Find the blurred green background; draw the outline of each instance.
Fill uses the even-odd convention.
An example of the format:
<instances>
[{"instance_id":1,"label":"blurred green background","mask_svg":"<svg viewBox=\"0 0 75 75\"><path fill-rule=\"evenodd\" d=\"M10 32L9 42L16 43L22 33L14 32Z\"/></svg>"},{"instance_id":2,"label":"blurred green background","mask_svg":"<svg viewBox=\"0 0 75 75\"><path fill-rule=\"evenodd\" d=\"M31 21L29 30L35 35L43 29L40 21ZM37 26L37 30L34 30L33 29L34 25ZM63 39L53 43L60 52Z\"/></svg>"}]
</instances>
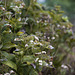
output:
<instances>
[{"instance_id":1,"label":"blurred green background","mask_svg":"<svg viewBox=\"0 0 75 75\"><path fill-rule=\"evenodd\" d=\"M46 6L46 10L50 10L54 8L55 5L60 5L62 10L65 11L65 15L67 15L68 16L70 21L74 24L73 30L75 33L75 0L37 0L38 2L43 4L44 6L45 8Z\"/></svg>"}]
</instances>

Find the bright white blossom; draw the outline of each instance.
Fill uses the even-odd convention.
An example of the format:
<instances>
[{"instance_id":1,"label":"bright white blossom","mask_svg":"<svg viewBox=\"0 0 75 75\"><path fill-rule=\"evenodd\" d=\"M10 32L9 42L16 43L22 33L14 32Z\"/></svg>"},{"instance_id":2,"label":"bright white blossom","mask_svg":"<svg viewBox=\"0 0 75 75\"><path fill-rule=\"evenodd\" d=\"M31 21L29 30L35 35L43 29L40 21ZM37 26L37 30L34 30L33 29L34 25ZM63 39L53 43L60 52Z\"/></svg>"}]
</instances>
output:
<instances>
[{"instance_id":1,"label":"bright white blossom","mask_svg":"<svg viewBox=\"0 0 75 75\"><path fill-rule=\"evenodd\" d=\"M57 35L56 33L56 37L59 37L58 33Z\"/></svg>"},{"instance_id":2,"label":"bright white blossom","mask_svg":"<svg viewBox=\"0 0 75 75\"><path fill-rule=\"evenodd\" d=\"M50 65L54 64L52 63L54 62L49 62Z\"/></svg>"},{"instance_id":3,"label":"bright white blossom","mask_svg":"<svg viewBox=\"0 0 75 75\"><path fill-rule=\"evenodd\" d=\"M31 43L33 43L33 40L30 40Z\"/></svg>"},{"instance_id":4,"label":"bright white blossom","mask_svg":"<svg viewBox=\"0 0 75 75\"><path fill-rule=\"evenodd\" d=\"M20 41L20 39L19 38L15 38L14 41Z\"/></svg>"},{"instance_id":5,"label":"bright white blossom","mask_svg":"<svg viewBox=\"0 0 75 75\"><path fill-rule=\"evenodd\" d=\"M35 45L39 43L34 42L34 46Z\"/></svg>"},{"instance_id":6,"label":"bright white blossom","mask_svg":"<svg viewBox=\"0 0 75 75\"><path fill-rule=\"evenodd\" d=\"M12 70L11 69L10 74L15 72Z\"/></svg>"},{"instance_id":7,"label":"bright white blossom","mask_svg":"<svg viewBox=\"0 0 75 75\"><path fill-rule=\"evenodd\" d=\"M42 51L43 54L46 54L46 51Z\"/></svg>"},{"instance_id":8,"label":"bright white blossom","mask_svg":"<svg viewBox=\"0 0 75 75\"><path fill-rule=\"evenodd\" d=\"M39 60L40 63L42 63L42 60Z\"/></svg>"},{"instance_id":9,"label":"bright white blossom","mask_svg":"<svg viewBox=\"0 0 75 75\"><path fill-rule=\"evenodd\" d=\"M39 64L40 65L42 65L41 61Z\"/></svg>"},{"instance_id":10,"label":"bright white blossom","mask_svg":"<svg viewBox=\"0 0 75 75\"><path fill-rule=\"evenodd\" d=\"M3 8L2 6L2 10L5 10L4 6Z\"/></svg>"},{"instance_id":11,"label":"bright white blossom","mask_svg":"<svg viewBox=\"0 0 75 75\"><path fill-rule=\"evenodd\" d=\"M38 24L40 21L37 21Z\"/></svg>"},{"instance_id":12,"label":"bright white blossom","mask_svg":"<svg viewBox=\"0 0 75 75\"><path fill-rule=\"evenodd\" d=\"M59 23L57 26L58 27L60 27Z\"/></svg>"},{"instance_id":13,"label":"bright white blossom","mask_svg":"<svg viewBox=\"0 0 75 75\"><path fill-rule=\"evenodd\" d=\"M66 65L62 64L61 67L65 69L69 69L68 68Z\"/></svg>"},{"instance_id":14,"label":"bright white blossom","mask_svg":"<svg viewBox=\"0 0 75 75\"><path fill-rule=\"evenodd\" d=\"M42 60L37 61L39 62L39 65L42 65Z\"/></svg>"},{"instance_id":15,"label":"bright white blossom","mask_svg":"<svg viewBox=\"0 0 75 75\"><path fill-rule=\"evenodd\" d=\"M51 49L53 49L55 48L51 45L49 45L50 50Z\"/></svg>"},{"instance_id":16,"label":"bright white blossom","mask_svg":"<svg viewBox=\"0 0 75 75\"><path fill-rule=\"evenodd\" d=\"M50 39L50 37L46 37L49 39Z\"/></svg>"},{"instance_id":17,"label":"bright white blossom","mask_svg":"<svg viewBox=\"0 0 75 75\"><path fill-rule=\"evenodd\" d=\"M17 6L15 6L15 8L20 8Z\"/></svg>"},{"instance_id":18,"label":"bright white blossom","mask_svg":"<svg viewBox=\"0 0 75 75\"><path fill-rule=\"evenodd\" d=\"M10 75L10 73L6 73L3 75Z\"/></svg>"},{"instance_id":19,"label":"bright white blossom","mask_svg":"<svg viewBox=\"0 0 75 75\"><path fill-rule=\"evenodd\" d=\"M43 46L42 42L41 44L40 42L40 46Z\"/></svg>"},{"instance_id":20,"label":"bright white blossom","mask_svg":"<svg viewBox=\"0 0 75 75\"><path fill-rule=\"evenodd\" d=\"M50 38L53 40L56 38L54 37Z\"/></svg>"},{"instance_id":21,"label":"bright white blossom","mask_svg":"<svg viewBox=\"0 0 75 75\"><path fill-rule=\"evenodd\" d=\"M35 36L34 35L35 39L39 41L39 38Z\"/></svg>"},{"instance_id":22,"label":"bright white blossom","mask_svg":"<svg viewBox=\"0 0 75 75\"><path fill-rule=\"evenodd\" d=\"M28 44L25 44L25 47L28 47Z\"/></svg>"},{"instance_id":23,"label":"bright white blossom","mask_svg":"<svg viewBox=\"0 0 75 75\"><path fill-rule=\"evenodd\" d=\"M42 53L40 52L34 54L38 54L38 55Z\"/></svg>"},{"instance_id":24,"label":"bright white blossom","mask_svg":"<svg viewBox=\"0 0 75 75\"><path fill-rule=\"evenodd\" d=\"M48 63L46 63L45 66L48 66Z\"/></svg>"},{"instance_id":25,"label":"bright white blossom","mask_svg":"<svg viewBox=\"0 0 75 75\"><path fill-rule=\"evenodd\" d=\"M22 14L22 12L19 12L19 14Z\"/></svg>"}]
</instances>

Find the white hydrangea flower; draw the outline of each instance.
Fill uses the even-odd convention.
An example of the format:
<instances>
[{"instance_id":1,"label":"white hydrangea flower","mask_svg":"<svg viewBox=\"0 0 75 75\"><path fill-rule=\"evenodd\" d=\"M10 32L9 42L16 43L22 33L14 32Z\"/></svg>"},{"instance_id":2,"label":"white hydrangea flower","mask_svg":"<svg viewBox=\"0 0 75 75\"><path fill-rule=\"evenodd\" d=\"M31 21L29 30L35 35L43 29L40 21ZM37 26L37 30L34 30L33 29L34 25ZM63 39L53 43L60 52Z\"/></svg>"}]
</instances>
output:
<instances>
[{"instance_id":1,"label":"white hydrangea flower","mask_svg":"<svg viewBox=\"0 0 75 75\"><path fill-rule=\"evenodd\" d=\"M46 37L49 39L50 39L50 37Z\"/></svg>"},{"instance_id":2,"label":"white hydrangea flower","mask_svg":"<svg viewBox=\"0 0 75 75\"><path fill-rule=\"evenodd\" d=\"M28 47L28 44L25 44L25 47Z\"/></svg>"},{"instance_id":3,"label":"white hydrangea flower","mask_svg":"<svg viewBox=\"0 0 75 75\"><path fill-rule=\"evenodd\" d=\"M45 66L48 66L48 63L45 63Z\"/></svg>"},{"instance_id":4,"label":"white hydrangea flower","mask_svg":"<svg viewBox=\"0 0 75 75\"><path fill-rule=\"evenodd\" d=\"M46 54L46 51L42 51L43 54Z\"/></svg>"},{"instance_id":5,"label":"white hydrangea flower","mask_svg":"<svg viewBox=\"0 0 75 75\"><path fill-rule=\"evenodd\" d=\"M62 28L65 28L65 26L62 26Z\"/></svg>"},{"instance_id":6,"label":"white hydrangea flower","mask_svg":"<svg viewBox=\"0 0 75 75\"><path fill-rule=\"evenodd\" d=\"M54 64L52 63L54 62L49 62L50 65Z\"/></svg>"},{"instance_id":7,"label":"white hydrangea flower","mask_svg":"<svg viewBox=\"0 0 75 75\"><path fill-rule=\"evenodd\" d=\"M37 52L39 53L34 53L37 54L41 54L41 52Z\"/></svg>"},{"instance_id":8,"label":"white hydrangea flower","mask_svg":"<svg viewBox=\"0 0 75 75\"><path fill-rule=\"evenodd\" d=\"M37 21L38 24L40 21Z\"/></svg>"},{"instance_id":9,"label":"white hydrangea flower","mask_svg":"<svg viewBox=\"0 0 75 75\"><path fill-rule=\"evenodd\" d=\"M50 38L53 40L56 38L54 37Z\"/></svg>"},{"instance_id":10,"label":"white hydrangea flower","mask_svg":"<svg viewBox=\"0 0 75 75\"><path fill-rule=\"evenodd\" d=\"M42 62L40 62L39 65L42 65Z\"/></svg>"},{"instance_id":11,"label":"white hydrangea flower","mask_svg":"<svg viewBox=\"0 0 75 75\"><path fill-rule=\"evenodd\" d=\"M41 44L40 42L40 46L43 46L42 42Z\"/></svg>"},{"instance_id":12,"label":"white hydrangea flower","mask_svg":"<svg viewBox=\"0 0 75 75\"><path fill-rule=\"evenodd\" d=\"M39 60L39 63L42 63L42 60Z\"/></svg>"},{"instance_id":13,"label":"white hydrangea flower","mask_svg":"<svg viewBox=\"0 0 75 75\"><path fill-rule=\"evenodd\" d=\"M4 6L3 8L2 6L2 10L5 10Z\"/></svg>"},{"instance_id":14,"label":"white hydrangea flower","mask_svg":"<svg viewBox=\"0 0 75 75\"><path fill-rule=\"evenodd\" d=\"M59 37L58 33L57 35L56 33L56 37Z\"/></svg>"},{"instance_id":15,"label":"white hydrangea flower","mask_svg":"<svg viewBox=\"0 0 75 75\"><path fill-rule=\"evenodd\" d=\"M6 73L3 75L10 75L10 73Z\"/></svg>"},{"instance_id":16,"label":"white hydrangea flower","mask_svg":"<svg viewBox=\"0 0 75 75\"><path fill-rule=\"evenodd\" d=\"M35 45L39 43L34 42Z\"/></svg>"},{"instance_id":17,"label":"white hydrangea flower","mask_svg":"<svg viewBox=\"0 0 75 75\"><path fill-rule=\"evenodd\" d=\"M19 12L19 14L22 14L22 12Z\"/></svg>"},{"instance_id":18,"label":"white hydrangea flower","mask_svg":"<svg viewBox=\"0 0 75 75\"><path fill-rule=\"evenodd\" d=\"M40 39L36 36L34 36L36 40L40 41L38 40Z\"/></svg>"},{"instance_id":19,"label":"white hydrangea flower","mask_svg":"<svg viewBox=\"0 0 75 75\"><path fill-rule=\"evenodd\" d=\"M15 6L15 8L20 8L17 6Z\"/></svg>"},{"instance_id":20,"label":"white hydrangea flower","mask_svg":"<svg viewBox=\"0 0 75 75\"><path fill-rule=\"evenodd\" d=\"M20 39L19 38L15 38L14 41L20 41Z\"/></svg>"},{"instance_id":21,"label":"white hydrangea flower","mask_svg":"<svg viewBox=\"0 0 75 75\"><path fill-rule=\"evenodd\" d=\"M58 27L60 27L59 23L57 26Z\"/></svg>"},{"instance_id":22,"label":"white hydrangea flower","mask_svg":"<svg viewBox=\"0 0 75 75\"><path fill-rule=\"evenodd\" d=\"M65 69L69 69L68 68L66 65L62 64L61 67Z\"/></svg>"},{"instance_id":23,"label":"white hydrangea flower","mask_svg":"<svg viewBox=\"0 0 75 75\"><path fill-rule=\"evenodd\" d=\"M17 38L15 38L14 41L17 41Z\"/></svg>"},{"instance_id":24,"label":"white hydrangea flower","mask_svg":"<svg viewBox=\"0 0 75 75\"><path fill-rule=\"evenodd\" d=\"M15 72L12 70L11 69L10 74Z\"/></svg>"},{"instance_id":25,"label":"white hydrangea flower","mask_svg":"<svg viewBox=\"0 0 75 75\"><path fill-rule=\"evenodd\" d=\"M51 49L53 49L55 48L51 45L49 45L50 50Z\"/></svg>"},{"instance_id":26,"label":"white hydrangea flower","mask_svg":"<svg viewBox=\"0 0 75 75\"><path fill-rule=\"evenodd\" d=\"M32 43L35 41L31 40L29 41Z\"/></svg>"}]
</instances>

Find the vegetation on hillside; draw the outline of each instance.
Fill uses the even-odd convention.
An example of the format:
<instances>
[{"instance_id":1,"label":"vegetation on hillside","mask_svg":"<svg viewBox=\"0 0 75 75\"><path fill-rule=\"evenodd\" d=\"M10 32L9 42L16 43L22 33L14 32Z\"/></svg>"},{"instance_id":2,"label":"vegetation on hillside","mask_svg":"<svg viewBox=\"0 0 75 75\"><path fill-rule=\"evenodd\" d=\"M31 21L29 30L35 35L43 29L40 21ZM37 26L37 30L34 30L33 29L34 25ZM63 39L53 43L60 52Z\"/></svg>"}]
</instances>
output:
<instances>
[{"instance_id":1,"label":"vegetation on hillside","mask_svg":"<svg viewBox=\"0 0 75 75\"><path fill-rule=\"evenodd\" d=\"M9 2L9 4L5 4L7 3L5 2L0 1L0 74L4 74L3 75L7 73L11 75L13 74L14 75L49 75L47 74L56 75L65 75L67 70L73 72L73 68L71 71L71 68L69 64L64 62L64 60L69 61L70 61L67 57L68 54L70 54L72 49L75 44L75 40L73 36L72 28L72 24L69 21L67 16L65 17L63 13L65 12L61 11L61 10L60 6L55 6L55 9L50 11L45 11L40 3L39 5L36 0L23 0L25 1L20 1L14 2L16 1Z\"/></svg>"}]
</instances>

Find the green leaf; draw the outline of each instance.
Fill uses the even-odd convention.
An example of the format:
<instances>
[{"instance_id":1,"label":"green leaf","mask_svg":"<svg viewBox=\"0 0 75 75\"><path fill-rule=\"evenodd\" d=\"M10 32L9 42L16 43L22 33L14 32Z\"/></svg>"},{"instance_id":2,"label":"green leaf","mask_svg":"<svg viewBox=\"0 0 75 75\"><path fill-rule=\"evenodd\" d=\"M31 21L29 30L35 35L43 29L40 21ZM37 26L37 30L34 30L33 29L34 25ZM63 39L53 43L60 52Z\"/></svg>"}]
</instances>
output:
<instances>
[{"instance_id":1,"label":"green leaf","mask_svg":"<svg viewBox=\"0 0 75 75\"><path fill-rule=\"evenodd\" d=\"M27 7L28 6L30 5L30 1L32 0L23 0Z\"/></svg>"},{"instance_id":2,"label":"green leaf","mask_svg":"<svg viewBox=\"0 0 75 75\"><path fill-rule=\"evenodd\" d=\"M3 45L1 41L0 42L0 50L3 46Z\"/></svg>"},{"instance_id":3,"label":"green leaf","mask_svg":"<svg viewBox=\"0 0 75 75\"><path fill-rule=\"evenodd\" d=\"M10 67L15 70L17 70L17 67L15 63L11 61L8 60L3 62L2 63Z\"/></svg>"},{"instance_id":4,"label":"green leaf","mask_svg":"<svg viewBox=\"0 0 75 75\"><path fill-rule=\"evenodd\" d=\"M15 55L14 54L10 54L4 51L1 51L1 55L3 55L6 59L10 60L15 61Z\"/></svg>"},{"instance_id":5,"label":"green leaf","mask_svg":"<svg viewBox=\"0 0 75 75\"><path fill-rule=\"evenodd\" d=\"M18 32L17 35L19 36L24 34L24 32Z\"/></svg>"},{"instance_id":6,"label":"green leaf","mask_svg":"<svg viewBox=\"0 0 75 75\"><path fill-rule=\"evenodd\" d=\"M9 49L13 47L16 47L18 45L11 43L5 43L2 49Z\"/></svg>"},{"instance_id":7,"label":"green leaf","mask_svg":"<svg viewBox=\"0 0 75 75\"><path fill-rule=\"evenodd\" d=\"M27 64L29 64L33 63L35 59L34 56L30 55L31 56L24 56L22 60L23 62L27 62Z\"/></svg>"},{"instance_id":8,"label":"green leaf","mask_svg":"<svg viewBox=\"0 0 75 75\"><path fill-rule=\"evenodd\" d=\"M38 75L37 71L36 71L33 69L32 69L29 74L30 75Z\"/></svg>"}]
</instances>

